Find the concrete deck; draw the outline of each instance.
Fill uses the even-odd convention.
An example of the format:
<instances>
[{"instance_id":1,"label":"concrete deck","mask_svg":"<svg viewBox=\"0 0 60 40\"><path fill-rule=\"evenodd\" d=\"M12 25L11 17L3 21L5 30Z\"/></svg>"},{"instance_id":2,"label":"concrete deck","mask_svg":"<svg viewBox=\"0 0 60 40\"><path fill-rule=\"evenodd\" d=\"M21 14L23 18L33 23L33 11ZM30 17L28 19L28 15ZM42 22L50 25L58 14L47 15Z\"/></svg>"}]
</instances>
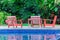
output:
<instances>
[{"instance_id":1,"label":"concrete deck","mask_svg":"<svg viewBox=\"0 0 60 40\"><path fill-rule=\"evenodd\" d=\"M44 28L44 26L41 27L37 26L33 27L29 26L22 26L22 28L19 26L16 28L17 27L12 27L12 26L9 28L7 27L9 26L0 26L0 29L55 29L59 29L60 31L60 25L55 25L55 27L46 27Z\"/></svg>"}]
</instances>

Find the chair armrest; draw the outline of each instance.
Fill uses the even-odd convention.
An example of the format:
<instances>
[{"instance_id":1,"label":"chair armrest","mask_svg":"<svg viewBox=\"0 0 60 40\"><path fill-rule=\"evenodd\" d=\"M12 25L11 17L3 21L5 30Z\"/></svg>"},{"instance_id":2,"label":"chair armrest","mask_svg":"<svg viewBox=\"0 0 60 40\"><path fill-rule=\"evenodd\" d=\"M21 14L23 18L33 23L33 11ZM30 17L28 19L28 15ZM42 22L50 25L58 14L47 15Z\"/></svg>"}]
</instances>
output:
<instances>
[{"instance_id":1,"label":"chair armrest","mask_svg":"<svg viewBox=\"0 0 60 40\"><path fill-rule=\"evenodd\" d=\"M30 19L27 20L30 21L31 21L31 17Z\"/></svg>"},{"instance_id":2,"label":"chair armrest","mask_svg":"<svg viewBox=\"0 0 60 40\"><path fill-rule=\"evenodd\" d=\"M13 24L13 21L9 20L5 20L6 24Z\"/></svg>"},{"instance_id":3,"label":"chair armrest","mask_svg":"<svg viewBox=\"0 0 60 40\"><path fill-rule=\"evenodd\" d=\"M44 23L45 25L46 23L46 19L43 19Z\"/></svg>"},{"instance_id":4,"label":"chair armrest","mask_svg":"<svg viewBox=\"0 0 60 40\"><path fill-rule=\"evenodd\" d=\"M48 20L51 24L51 21L55 21L54 20L48 19L42 19L44 20L44 24L48 23L47 22Z\"/></svg>"},{"instance_id":5,"label":"chair armrest","mask_svg":"<svg viewBox=\"0 0 60 40\"><path fill-rule=\"evenodd\" d=\"M29 20L28 18L28 26L30 23L29 22L31 21L31 17Z\"/></svg>"},{"instance_id":6,"label":"chair armrest","mask_svg":"<svg viewBox=\"0 0 60 40\"><path fill-rule=\"evenodd\" d=\"M8 23L8 20L5 20L5 23Z\"/></svg>"},{"instance_id":7,"label":"chair armrest","mask_svg":"<svg viewBox=\"0 0 60 40\"><path fill-rule=\"evenodd\" d=\"M28 22L32 20L30 19L28 19Z\"/></svg>"},{"instance_id":8,"label":"chair armrest","mask_svg":"<svg viewBox=\"0 0 60 40\"><path fill-rule=\"evenodd\" d=\"M45 20L51 20L49 19L42 19Z\"/></svg>"},{"instance_id":9,"label":"chair armrest","mask_svg":"<svg viewBox=\"0 0 60 40\"><path fill-rule=\"evenodd\" d=\"M52 21L54 20L48 19L42 19L48 21Z\"/></svg>"}]
</instances>

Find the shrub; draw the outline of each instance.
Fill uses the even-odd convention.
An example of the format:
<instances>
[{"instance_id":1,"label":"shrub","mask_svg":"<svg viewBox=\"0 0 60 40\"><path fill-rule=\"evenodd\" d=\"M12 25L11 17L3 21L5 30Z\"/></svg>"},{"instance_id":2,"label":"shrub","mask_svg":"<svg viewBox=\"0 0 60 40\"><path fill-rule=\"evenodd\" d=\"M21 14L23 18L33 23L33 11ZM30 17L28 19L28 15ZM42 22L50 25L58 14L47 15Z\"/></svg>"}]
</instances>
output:
<instances>
[{"instance_id":1,"label":"shrub","mask_svg":"<svg viewBox=\"0 0 60 40\"><path fill-rule=\"evenodd\" d=\"M5 24L5 21L7 17L8 16L12 14L2 11L0 11L0 25Z\"/></svg>"}]
</instances>

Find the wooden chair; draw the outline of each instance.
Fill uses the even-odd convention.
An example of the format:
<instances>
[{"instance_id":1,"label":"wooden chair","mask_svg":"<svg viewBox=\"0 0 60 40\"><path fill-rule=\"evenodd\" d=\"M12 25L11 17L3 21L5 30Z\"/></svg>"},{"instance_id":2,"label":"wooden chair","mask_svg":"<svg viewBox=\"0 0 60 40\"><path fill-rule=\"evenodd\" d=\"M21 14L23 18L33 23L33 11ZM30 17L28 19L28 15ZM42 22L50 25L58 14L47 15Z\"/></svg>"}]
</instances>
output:
<instances>
[{"instance_id":1,"label":"wooden chair","mask_svg":"<svg viewBox=\"0 0 60 40\"><path fill-rule=\"evenodd\" d=\"M56 23L57 16L55 16L53 20L50 20L54 22L51 24L47 24L47 20L49 19L44 19L44 27L49 26L55 27L55 23Z\"/></svg>"},{"instance_id":2,"label":"wooden chair","mask_svg":"<svg viewBox=\"0 0 60 40\"><path fill-rule=\"evenodd\" d=\"M42 21L40 17L41 16L32 16L30 17L32 18L28 19L28 23L29 25L31 21L31 25L33 28L34 25L38 25L42 27Z\"/></svg>"},{"instance_id":3,"label":"wooden chair","mask_svg":"<svg viewBox=\"0 0 60 40\"><path fill-rule=\"evenodd\" d=\"M8 23L8 29L10 26L14 26L12 27L17 26L15 27L19 26L23 27L22 26L22 20L19 20L20 23L21 22L19 25L17 22L18 20L16 20L16 16L7 16L7 20L5 21L7 25Z\"/></svg>"}]
</instances>

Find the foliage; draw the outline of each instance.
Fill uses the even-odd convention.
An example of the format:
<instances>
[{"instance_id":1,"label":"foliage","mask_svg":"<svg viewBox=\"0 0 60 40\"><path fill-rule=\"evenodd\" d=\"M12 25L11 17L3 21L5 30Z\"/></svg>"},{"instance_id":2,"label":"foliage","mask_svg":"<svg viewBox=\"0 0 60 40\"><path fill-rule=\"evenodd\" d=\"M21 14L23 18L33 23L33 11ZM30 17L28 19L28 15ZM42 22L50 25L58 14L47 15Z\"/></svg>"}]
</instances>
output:
<instances>
[{"instance_id":1,"label":"foliage","mask_svg":"<svg viewBox=\"0 0 60 40\"><path fill-rule=\"evenodd\" d=\"M57 13L57 9L58 10L55 4L54 3L55 0L0 0L0 11L4 11L9 13L10 14L11 12L11 15L15 15L17 18L18 19L28 20L26 19L30 18L30 16L32 16L33 14L33 16L37 15L42 17L43 18L48 18L52 10L53 11Z\"/></svg>"},{"instance_id":2,"label":"foliage","mask_svg":"<svg viewBox=\"0 0 60 40\"><path fill-rule=\"evenodd\" d=\"M57 13L58 9L55 4L55 2L54 4L55 0L48 0L45 2L42 1L40 4L43 6L40 6L40 10L41 8L42 12L41 11L42 15L41 13L42 18L48 18L50 16L51 12L55 12L55 15Z\"/></svg>"},{"instance_id":3,"label":"foliage","mask_svg":"<svg viewBox=\"0 0 60 40\"><path fill-rule=\"evenodd\" d=\"M8 13L3 11L0 11L0 25L5 24L5 19L6 21L7 16L12 15Z\"/></svg>"}]
</instances>

